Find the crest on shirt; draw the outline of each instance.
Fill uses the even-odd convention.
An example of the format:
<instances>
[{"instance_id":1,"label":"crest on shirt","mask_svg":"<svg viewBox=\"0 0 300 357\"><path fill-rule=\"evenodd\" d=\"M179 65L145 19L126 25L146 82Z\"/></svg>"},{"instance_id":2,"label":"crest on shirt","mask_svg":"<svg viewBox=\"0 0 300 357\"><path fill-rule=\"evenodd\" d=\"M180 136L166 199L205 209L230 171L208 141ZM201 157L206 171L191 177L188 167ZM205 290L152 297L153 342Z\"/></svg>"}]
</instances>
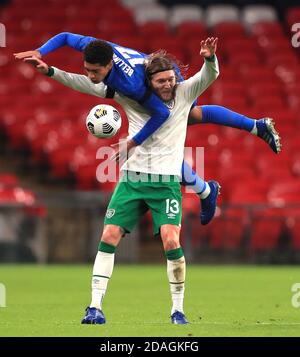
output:
<instances>
[{"instance_id":1,"label":"crest on shirt","mask_svg":"<svg viewBox=\"0 0 300 357\"><path fill-rule=\"evenodd\" d=\"M106 213L106 218L110 219L111 218L113 217L115 213L115 209L108 209Z\"/></svg>"},{"instance_id":2,"label":"crest on shirt","mask_svg":"<svg viewBox=\"0 0 300 357\"><path fill-rule=\"evenodd\" d=\"M165 102L165 104L169 110L172 110L174 108L175 104L175 100L173 99L167 102Z\"/></svg>"}]
</instances>

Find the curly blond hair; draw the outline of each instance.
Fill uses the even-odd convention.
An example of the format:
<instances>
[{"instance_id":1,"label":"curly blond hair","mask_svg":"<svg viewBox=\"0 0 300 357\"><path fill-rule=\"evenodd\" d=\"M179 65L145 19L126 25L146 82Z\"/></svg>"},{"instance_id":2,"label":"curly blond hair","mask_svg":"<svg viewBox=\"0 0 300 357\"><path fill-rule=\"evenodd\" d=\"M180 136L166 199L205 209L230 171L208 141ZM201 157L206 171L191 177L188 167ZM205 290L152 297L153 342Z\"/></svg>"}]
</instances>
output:
<instances>
[{"instance_id":1,"label":"curly blond hair","mask_svg":"<svg viewBox=\"0 0 300 357\"><path fill-rule=\"evenodd\" d=\"M182 78L179 77L180 73L183 78L188 68L188 66L182 64L176 57L164 50L160 50L153 53L148 56L144 63L145 69L146 80L149 82L154 74L165 71L170 70L174 70L176 77L177 82Z\"/></svg>"}]
</instances>

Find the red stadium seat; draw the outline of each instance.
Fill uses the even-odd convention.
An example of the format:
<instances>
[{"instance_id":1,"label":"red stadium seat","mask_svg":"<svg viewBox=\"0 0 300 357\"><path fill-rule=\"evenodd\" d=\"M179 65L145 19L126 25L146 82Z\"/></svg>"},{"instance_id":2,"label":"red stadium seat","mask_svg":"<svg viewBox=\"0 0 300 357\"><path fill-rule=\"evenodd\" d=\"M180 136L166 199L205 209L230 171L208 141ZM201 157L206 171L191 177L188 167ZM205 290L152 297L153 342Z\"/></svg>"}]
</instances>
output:
<instances>
[{"instance_id":1,"label":"red stadium seat","mask_svg":"<svg viewBox=\"0 0 300 357\"><path fill-rule=\"evenodd\" d=\"M153 22L148 22L144 24L139 26L138 31L140 36L147 39L156 38L157 36L160 37L160 36L164 37L168 35L168 28L166 23L161 21L157 21Z\"/></svg>"},{"instance_id":2,"label":"red stadium seat","mask_svg":"<svg viewBox=\"0 0 300 357\"><path fill-rule=\"evenodd\" d=\"M284 218L281 210L277 209L263 209L255 212L252 218L251 225L251 239L250 237L252 251L268 251L276 248L283 226L284 222Z\"/></svg>"},{"instance_id":3,"label":"red stadium seat","mask_svg":"<svg viewBox=\"0 0 300 357\"><path fill-rule=\"evenodd\" d=\"M13 204L27 206L32 206L35 202L36 201L35 196L33 192L29 190L26 190L20 187L11 187L13 188L0 187L0 202L3 204Z\"/></svg>"},{"instance_id":4,"label":"red stadium seat","mask_svg":"<svg viewBox=\"0 0 300 357\"><path fill-rule=\"evenodd\" d=\"M293 250L300 251L300 210L299 206L297 207L289 207L284 210L286 219L286 224L288 229L291 236L291 246Z\"/></svg>"},{"instance_id":5,"label":"red stadium seat","mask_svg":"<svg viewBox=\"0 0 300 357\"><path fill-rule=\"evenodd\" d=\"M221 22L214 26L213 29L215 36L226 39L227 38L242 38L246 37L244 26L239 22Z\"/></svg>"},{"instance_id":6,"label":"red stadium seat","mask_svg":"<svg viewBox=\"0 0 300 357\"><path fill-rule=\"evenodd\" d=\"M259 23L255 23L251 28L251 33L255 36L259 36L264 35L269 36L282 36L283 34L283 29L280 23L278 22L257 22Z\"/></svg>"},{"instance_id":7,"label":"red stadium seat","mask_svg":"<svg viewBox=\"0 0 300 357\"><path fill-rule=\"evenodd\" d=\"M270 82L274 83L275 82L279 84L280 82L272 69L266 66L261 65L260 67L249 67L241 71L241 77L243 80L245 85L249 84L250 83L263 83Z\"/></svg>"},{"instance_id":8,"label":"red stadium seat","mask_svg":"<svg viewBox=\"0 0 300 357\"><path fill-rule=\"evenodd\" d=\"M106 181L108 182L99 183L99 184L98 188L99 187L101 191L108 192L113 192L113 191L115 188L117 184L117 180L116 182L112 182Z\"/></svg>"},{"instance_id":9,"label":"red stadium seat","mask_svg":"<svg viewBox=\"0 0 300 357\"><path fill-rule=\"evenodd\" d=\"M224 43L222 40L222 47L224 47L229 57L231 56L233 48L238 50L238 52L243 52L243 53L247 52L251 52L256 53L257 51L257 45L255 40L251 38L233 38L229 37L224 39Z\"/></svg>"},{"instance_id":10,"label":"red stadium seat","mask_svg":"<svg viewBox=\"0 0 300 357\"><path fill-rule=\"evenodd\" d=\"M170 36L163 36L161 34L159 38L157 38L149 39L148 45L150 52L154 52L160 49L164 49L171 53L173 52L182 51L183 47L183 41L181 38Z\"/></svg>"},{"instance_id":11,"label":"red stadium seat","mask_svg":"<svg viewBox=\"0 0 300 357\"><path fill-rule=\"evenodd\" d=\"M246 226L246 221L247 217L245 209L240 208L231 208L224 210L222 210L220 218L215 218L211 225L210 232L210 247L217 250L231 251L236 250L241 248L241 244Z\"/></svg>"},{"instance_id":12,"label":"red stadium seat","mask_svg":"<svg viewBox=\"0 0 300 357\"><path fill-rule=\"evenodd\" d=\"M247 99L245 96L241 95L235 97L233 96L228 96L217 101L215 100L213 100L213 104L216 104L221 105L230 109L234 111L242 113L248 105Z\"/></svg>"},{"instance_id":13,"label":"red stadium seat","mask_svg":"<svg viewBox=\"0 0 300 357\"><path fill-rule=\"evenodd\" d=\"M248 86L248 94L253 101L264 96L266 93L268 96L272 96L277 97L282 95L282 88L279 84L279 83L275 81L276 82L271 81L273 82L262 82L252 83L252 84Z\"/></svg>"},{"instance_id":14,"label":"red stadium seat","mask_svg":"<svg viewBox=\"0 0 300 357\"><path fill-rule=\"evenodd\" d=\"M268 94L263 97L257 97L255 100L255 105L258 110L265 111L267 114L269 110L271 107L273 111L276 110L284 110L285 107L286 109L286 103L283 98L282 96L273 96Z\"/></svg>"},{"instance_id":15,"label":"red stadium seat","mask_svg":"<svg viewBox=\"0 0 300 357\"><path fill-rule=\"evenodd\" d=\"M148 53L149 48L148 43L148 42L143 39L142 37L138 37L134 35L125 35L121 33L122 34L116 35L112 38L112 42L116 43L122 46L134 49L141 52Z\"/></svg>"},{"instance_id":16,"label":"red stadium seat","mask_svg":"<svg viewBox=\"0 0 300 357\"><path fill-rule=\"evenodd\" d=\"M280 49L285 50L288 52L292 52L289 39L286 36L282 35L275 35L271 36L267 35L262 35L257 38L257 43L260 48L266 55L270 55L271 52L272 54L276 52Z\"/></svg>"},{"instance_id":17,"label":"red stadium seat","mask_svg":"<svg viewBox=\"0 0 300 357\"><path fill-rule=\"evenodd\" d=\"M96 161L95 163L82 166L81 165L81 169L76 172L76 177L75 175L76 181L76 189L81 190L95 190L97 186L96 173L97 166Z\"/></svg>"},{"instance_id":18,"label":"red stadium seat","mask_svg":"<svg viewBox=\"0 0 300 357\"><path fill-rule=\"evenodd\" d=\"M281 48L279 51L277 51L268 57L267 58L267 63L274 67L282 65L287 66L295 66L299 65L299 63L298 59L294 53L288 52L287 52L284 50L282 50L286 52L281 52Z\"/></svg>"},{"instance_id":19,"label":"red stadium seat","mask_svg":"<svg viewBox=\"0 0 300 357\"><path fill-rule=\"evenodd\" d=\"M231 66L225 65L223 66L222 67L222 71L221 69L220 74L218 78L218 81L232 81L238 74L234 68Z\"/></svg>"},{"instance_id":20,"label":"red stadium seat","mask_svg":"<svg viewBox=\"0 0 300 357\"><path fill-rule=\"evenodd\" d=\"M207 32L206 28L204 24L200 22L181 22L176 28L176 36L189 40L190 42L192 37L193 38L203 39L207 36Z\"/></svg>"},{"instance_id":21,"label":"red stadium seat","mask_svg":"<svg viewBox=\"0 0 300 357\"><path fill-rule=\"evenodd\" d=\"M294 23L298 23L300 18L300 6L294 6L296 7L291 7L287 9L286 20L287 22L289 27L291 27Z\"/></svg>"},{"instance_id":22,"label":"red stadium seat","mask_svg":"<svg viewBox=\"0 0 300 357\"><path fill-rule=\"evenodd\" d=\"M0 188L4 188L2 187L9 188L15 187L18 185L19 181L18 177L16 175L7 173L1 173L0 176Z\"/></svg>"},{"instance_id":23,"label":"red stadium seat","mask_svg":"<svg viewBox=\"0 0 300 357\"><path fill-rule=\"evenodd\" d=\"M236 53L236 55L229 58L229 64L240 69L241 70L243 70L245 68L250 68L254 66L259 66L260 60L260 59L257 54L250 51L249 51L245 53L241 52L242 53Z\"/></svg>"},{"instance_id":24,"label":"red stadium seat","mask_svg":"<svg viewBox=\"0 0 300 357\"><path fill-rule=\"evenodd\" d=\"M239 204L243 203L252 204L262 204L267 202L268 192L270 188L270 184L265 181L255 180L257 181L247 180L246 181L246 177L240 184L235 187L233 187L231 192L229 192L228 198L228 202L232 204Z\"/></svg>"},{"instance_id":25,"label":"red stadium seat","mask_svg":"<svg viewBox=\"0 0 300 357\"><path fill-rule=\"evenodd\" d=\"M270 191L268 197L268 201L272 204L278 206L284 206L287 204L292 204L297 203L297 205L300 201L300 190L299 179L295 178L289 181L281 182L273 186Z\"/></svg>"}]
</instances>

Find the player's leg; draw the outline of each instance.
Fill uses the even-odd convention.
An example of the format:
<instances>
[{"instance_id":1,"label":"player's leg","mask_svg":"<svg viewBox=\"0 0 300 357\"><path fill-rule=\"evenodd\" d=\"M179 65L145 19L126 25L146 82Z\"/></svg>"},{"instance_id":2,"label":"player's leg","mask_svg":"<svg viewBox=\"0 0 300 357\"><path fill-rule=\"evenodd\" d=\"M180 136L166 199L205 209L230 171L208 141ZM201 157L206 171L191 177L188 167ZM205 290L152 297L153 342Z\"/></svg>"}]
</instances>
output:
<instances>
[{"instance_id":1,"label":"player's leg","mask_svg":"<svg viewBox=\"0 0 300 357\"><path fill-rule=\"evenodd\" d=\"M207 182L202 179L192 168L186 161L183 161L182 168L182 185L186 186L194 190L200 199L201 207L200 221L204 225L208 224L213 218L215 213L220 186L218 182L211 180Z\"/></svg>"},{"instance_id":2,"label":"player's leg","mask_svg":"<svg viewBox=\"0 0 300 357\"><path fill-rule=\"evenodd\" d=\"M102 304L107 288L108 283L113 271L114 264L115 250L121 239L124 234L124 230L120 226L114 225L105 225L94 264L92 276L92 297L91 302L82 321L82 324L102 324L107 323L102 309Z\"/></svg>"},{"instance_id":3,"label":"player's leg","mask_svg":"<svg viewBox=\"0 0 300 357\"><path fill-rule=\"evenodd\" d=\"M244 115L230 110L222 106L212 105L206 105L202 106L195 106L191 109L188 121L189 125L211 123L245 130L259 137L265 141L275 153L279 153L281 150L281 144L279 135L275 129L274 123L271 118L265 118L257 120L248 117Z\"/></svg>"},{"instance_id":4,"label":"player's leg","mask_svg":"<svg viewBox=\"0 0 300 357\"><path fill-rule=\"evenodd\" d=\"M186 269L186 264L183 250L181 246L179 241L180 227L175 225L167 225L169 224L160 226L160 233L164 248L165 254L167 261L167 274L170 287L171 296L172 300L171 317L171 322L175 324L184 324L188 323L188 322L184 314L183 304L184 300L185 283Z\"/></svg>"},{"instance_id":5,"label":"player's leg","mask_svg":"<svg viewBox=\"0 0 300 357\"><path fill-rule=\"evenodd\" d=\"M177 324L184 324L188 323L184 314L183 305L184 297L185 279L186 265L183 251L180 245L179 234L180 236L180 227L182 212L182 200L179 182L170 181L169 183L156 184L152 192L151 197L147 197L146 202L151 210L153 219L154 234L160 233L167 261L167 274L170 287L172 301L171 316L171 322Z\"/></svg>"},{"instance_id":6,"label":"player's leg","mask_svg":"<svg viewBox=\"0 0 300 357\"><path fill-rule=\"evenodd\" d=\"M147 208L143 201L138 198L136 190L132 190L131 184L126 179L122 178L118 184L109 203L104 222L104 228L95 261L93 270L92 283L92 300L90 306L86 309L86 313L82 323L85 324L104 324L106 321L102 309L102 304L107 288L108 283L113 271L115 250L121 239L126 233L131 231L138 220L145 212Z\"/></svg>"}]
</instances>

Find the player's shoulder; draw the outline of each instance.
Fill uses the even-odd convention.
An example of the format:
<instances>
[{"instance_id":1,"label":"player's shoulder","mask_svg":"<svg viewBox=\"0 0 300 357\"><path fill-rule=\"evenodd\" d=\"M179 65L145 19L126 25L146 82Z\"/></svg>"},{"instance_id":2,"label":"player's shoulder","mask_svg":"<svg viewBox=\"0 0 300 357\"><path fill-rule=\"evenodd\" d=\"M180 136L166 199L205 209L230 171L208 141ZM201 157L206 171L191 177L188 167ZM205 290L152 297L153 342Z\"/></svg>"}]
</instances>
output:
<instances>
[{"instance_id":1,"label":"player's shoulder","mask_svg":"<svg viewBox=\"0 0 300 357\"><path fill-rule=\"evenodd\" d=\"M184 89L189 86L188 80L185 79L185 80L178 82L177 85L176 91L178 92L186 90Z\"/></svg>"}]
</instances>

